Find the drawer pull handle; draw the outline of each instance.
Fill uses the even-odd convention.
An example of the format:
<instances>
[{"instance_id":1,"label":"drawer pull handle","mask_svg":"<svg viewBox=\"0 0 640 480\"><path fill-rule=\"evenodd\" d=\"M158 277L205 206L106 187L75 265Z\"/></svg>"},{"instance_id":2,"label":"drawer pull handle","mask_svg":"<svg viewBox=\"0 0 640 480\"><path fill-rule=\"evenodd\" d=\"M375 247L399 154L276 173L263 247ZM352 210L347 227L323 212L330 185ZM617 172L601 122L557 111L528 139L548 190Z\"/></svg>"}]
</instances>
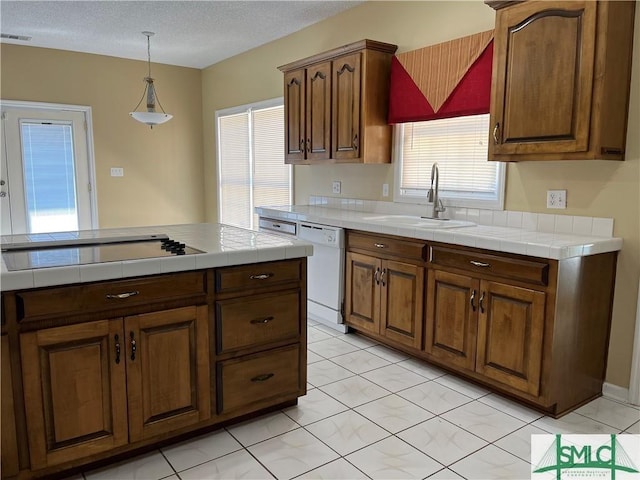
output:
<instances>
[{"instance_id":1,"label":"drawer pull handle","mask_svg":"<svg viewBox=\"0 0 640 480\"><path fill-rule=\"evenodd\" d=\"M475 266L480 267L487 268L485 267L490 267L492 266L488 263L480 262L471 260L470 263Z\"/></svg>"},{"instance_id":2,"label":"drawer pull handle","mask_svg":"<svg viewBox=\"0 0 640 480\"><path fill-rule=\"evenodd\" d=\"M479 303L480 313L484 313L484 307L483 303L485 296L485 292L482 292L481 296L479 300Z\"/></svg>"},{"instance_id":3,"label":"drawer pull handle","mask_svg":"<svg viewBox=\"0 0 640 480\"><path fill-rule=\"evenodd\" d=\"M474 290L473 288L472 293L470 299L470 304L473 312L477 311L476 310L476 306L474 303L476 292L475 288Z\"/></svg>"},{"instance_id":4,"label":"drawer pull handle","mask_svg":"<svg viewBox=\"0 0 640 480\"><path fill-rule=\"evenodd\" d=\"M380 277L380 281L383 287L387 285L386 284L384 278L384 277L386 273L386 269L387 268L383 269L381 274Z\"/></svg>"},{"instance_id":5,"label":"drawer pull handle","mask_svg":"<svg viewBox=\"0 0 640 480\"><path fill-rule=\"evenodd\" d=\"M250 324L265 324L270 322L276 318L272 316L269 316L269 317L257 319L254 319L250 321Z\"/></svg>"},{"instance_id":6,"label":"drawer pull handle","mask_svg":"<svg viewBox=\"0 0 640 480\"><path fill-rule=\"evenodd\" d=\"M114 338L115 342L115 363L117 364L121 363L120 362L121 347L119 341L119 336L117 333Z\"/></svg>"},{"instance_id":7,"label":"drawer pull handle","mask_svg":"<svg viewBox=\"0 0 640 480\"><path fill-rule=\"evenodd\" d=\"M250 275L250 279L258 280L262 280L267 279L273 276L273 274L269 273L268 274L264 274Z\"/></svg>"},{"instance_id":8,"label":"drawer pull handle","mask_svg":"<svg viewBox=\"0 0 640 480\"><path fill-rule=\"evenodd\" d=\"M127 292L118 294L106 294L106 298L109 299L125 299L139 294L139 291L129 291L131 292Z\"/></svg>"},{"instance_id":9,"label":"drawer pull handle","mask_svg":"<svg viewBox=\"0 0 640 480\"><path fill-rule=\"evenodd\" d=\"M264 374L261 374L251 378L251 382L263 382L268 380L274 376L274 373L268 373Z\"/></svg>"},{"instance_id":10,"label":"drawer pull handle","mask_svg":"<svg viewBox=\"0 0 640 480\"><path fill-rule=\"evenodd\" d=\"M132 330L130 333L131 358L131 361L135 361L137 346L136 341L134 337L134 333Z\"/></svg>"},{"instance_id":11,"label":"drawer pull handle","mask_svg":"<svg viewBox=\"0 0 640 480\"><path fill-rule=\"evenodd\" d=\"M381 243L374 243L374 246L377 248L386 248L386 245Z\"/></svg>"}]
</instances>

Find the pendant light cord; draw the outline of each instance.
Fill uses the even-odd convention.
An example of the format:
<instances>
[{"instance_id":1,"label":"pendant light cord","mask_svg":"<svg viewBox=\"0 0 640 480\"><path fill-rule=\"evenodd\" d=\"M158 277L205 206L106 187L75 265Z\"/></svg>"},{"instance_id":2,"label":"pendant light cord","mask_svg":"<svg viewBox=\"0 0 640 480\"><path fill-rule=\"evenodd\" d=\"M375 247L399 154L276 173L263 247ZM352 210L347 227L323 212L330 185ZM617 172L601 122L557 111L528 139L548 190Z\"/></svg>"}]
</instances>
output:
<instances>
[{"instance_id":1,"label":"pendant light cord","mask_svg":"<svg viewBox=\"0 0 640 480\"><path fill-rule=\"evenodd\" d=\"M143 101L147 95L148 90L150 84L153 84L153 80L151 77L151 67L150 44L150 37L155 34L151 32L142 32L147 38L148 67L148 75L145 79L145 88L143 92L142 96L140 100L134 109L136 111ZM155 102L159 106L163 113L167 114L166 113L160 102L158 97L157 92L153 86L153 97Z\"/></svg>"}]
</instances>

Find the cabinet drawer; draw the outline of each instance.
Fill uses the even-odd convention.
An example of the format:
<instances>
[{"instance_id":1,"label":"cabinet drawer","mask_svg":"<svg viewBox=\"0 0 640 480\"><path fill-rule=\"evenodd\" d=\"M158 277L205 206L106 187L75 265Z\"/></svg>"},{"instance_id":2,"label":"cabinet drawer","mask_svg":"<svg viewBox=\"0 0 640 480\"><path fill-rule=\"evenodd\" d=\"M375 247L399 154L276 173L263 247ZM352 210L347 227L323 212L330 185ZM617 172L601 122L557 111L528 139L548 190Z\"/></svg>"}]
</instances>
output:
<instances>
[{"instance_id":1,"label":"cabinet drawer","mask_svg":"<svg viewBox=\"0 0 640 480\"><path fill-rule=\"evenodd\" d=\"M18 319L23 320L102 311L124 307L128 307L206 295L207 291L206 271L196 272L180 273L128 280L103 282L91 284L50 288L15 293L18 303Z\"/></svg>"},{"instance_id":2,"label":"cabinet drawer","mask_svg":"<svg viewBox=\"0 0 640 480\"><path fill-rule=\"evenodd\" d=\"M540 285L548 285L549 263L544 261L527 260L470 251L453 249L443 247L433 246L431 250L431 263L437 265L456 268L478 274L484 274L493 275Z\"/></svg>"},{"instance_id":3,"label":"cabinet drawer","mask_svg":"<svg viewBox=\"0 0 640 480\"><path fill-rule=\"evenodd\" d=\"M283 283L300 281L302 276L301 273L302 260L297 259L286 261L271 262L222 268L216 270L216 292L220 293L224 292L258 288Z\"/></svg>"},{"instance_id":4,"label":"cabinet drawer","mask_svg":"<svg viewBox=\"0 0 640 480\"><path fill-rule=\"evenodd\" d=\"M271 399L274 405L300 393L299 345L291 346L263 353L243 357L218 363L217 367L218 395L218 413L225 413L255 404L263 404Z\"/></svg>"},{"instance_id":5,"label":"cabinet drawer","mask_svg":"<svg viewBox=\"0 0 640 480\"><path fill-rule=\"evenodd\" d=\"M421 261L425 260L427 248L425 243L398 239L393 239L386 237L349 232L348 237L348 248L365 250L379 254L386 254Z\"/></svg>"},{"instance_id":6,"label":"cabinet drawer","mask_svg":"<svg viewBox=\"0 0 640 480\"><path fill-rule=\"evenodd\" d=\"M245 298L216 301L217 353L224 353L243 348L257 346L285 339L296 339L299 334L300 326L300 290L287 293L280 292L273 294L256 296Z\"/></svg>"}]
</instances>

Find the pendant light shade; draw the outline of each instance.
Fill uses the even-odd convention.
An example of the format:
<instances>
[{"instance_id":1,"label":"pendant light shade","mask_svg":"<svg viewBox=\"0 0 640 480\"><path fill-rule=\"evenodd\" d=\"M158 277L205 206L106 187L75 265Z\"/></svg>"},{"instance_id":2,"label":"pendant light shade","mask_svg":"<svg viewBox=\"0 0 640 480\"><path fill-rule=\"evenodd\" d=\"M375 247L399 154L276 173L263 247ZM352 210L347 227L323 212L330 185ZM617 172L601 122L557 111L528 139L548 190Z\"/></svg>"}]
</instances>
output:
<instances>
[{"instance_id":1,"label":"pendant light shade","mask_svg":"<svg viewBox=\"0 0 640 480\"><path fill-rule=\"evenodd\" d=\"M148 63L148 76L144 78L145 84L145 88L142 97L130 115L134 119L151 127L164 123L170 120L174 116L165 112L157 96L154 84L154 80L151 76L150 38L155 32L145 31L141 33L147 37ZM136 111L146 97L146 111ZM162 111L163 112L156 112L156 102Z\"/></svg>"}]
</instances>

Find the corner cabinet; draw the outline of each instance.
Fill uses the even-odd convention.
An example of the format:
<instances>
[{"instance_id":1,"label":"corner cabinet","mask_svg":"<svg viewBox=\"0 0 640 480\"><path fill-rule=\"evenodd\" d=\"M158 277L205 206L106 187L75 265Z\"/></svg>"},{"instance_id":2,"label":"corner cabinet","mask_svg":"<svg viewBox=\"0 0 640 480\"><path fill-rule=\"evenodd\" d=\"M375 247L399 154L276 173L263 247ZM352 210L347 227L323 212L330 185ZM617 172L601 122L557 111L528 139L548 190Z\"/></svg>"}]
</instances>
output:
<instances>
[{"instance_id":1,"label":"corner cabinet","mask_svg":"<svg viewBox=\"0 0 640 480\"><path fill-rule=\"evenodd\" d=\"M630 87L635 1L560 1L552 0L519 2L487 1L496 11L495 38L490 115L489 159L501 161L594 159L624 160Z\"/></svg>"},{"instance_id":2,"label":"corner cabinet","mask_svg":"<svg viewBox=\"0 0 640 480\"><path fill-rule=\"evenodd\" d=\"M285 163L295 164L350 163L391 163L391 128L387 123L391 57L398 47L394 45L368 40L364 40L278 67L284 74L285 132Z\"/></svg>"}]
</instances>

